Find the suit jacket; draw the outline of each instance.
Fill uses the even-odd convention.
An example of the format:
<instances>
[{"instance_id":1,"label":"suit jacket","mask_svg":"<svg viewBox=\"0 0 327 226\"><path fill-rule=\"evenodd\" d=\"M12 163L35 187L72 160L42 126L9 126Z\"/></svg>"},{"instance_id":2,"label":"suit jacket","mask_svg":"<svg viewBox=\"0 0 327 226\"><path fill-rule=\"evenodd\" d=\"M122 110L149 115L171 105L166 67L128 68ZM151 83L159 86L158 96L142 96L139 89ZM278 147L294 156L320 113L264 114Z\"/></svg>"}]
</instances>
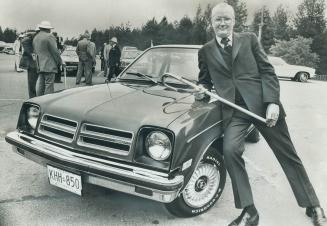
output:
<instances>
[{"instance_id":1,"label":"suit jacket","mask_svg":"<svg viewBox=\"0 0 327 226\"><path fill-rule=\"evenodd\" d=\"M79 58L79 61L92 61L93 63L93 53L95 57L95 51L92 46L91 42L85 38L81 40L80 40L77 45L76 52ZM95 45L94 46L95 48Z\"/></svg>"},{"instance_id":2,"label":"suit jacket","mask_svg":"<svg viewBox=\"0 0 327 226\"><path fill-rule=\"evenodd\" d=\"M269 62L265 53L258 41L257 37L252 33L233 33L232 56L232 65L228 66L224 60L218 46L216 39L211 40L200 49L198 55L200 72L199 73L199 84L201 84L210 90L214 86L218 95L234 103L235 103L235 89L237 88L249 110L265 118L267 105L270 103L275 103L280 105L280 118L285 117L285 113L280 101L280 88L279 83L273 67ZM233 113L233 109L226 105L222 105L222 113L226 126Z\"/></svg>"},{"instance_id":3,"label":"suit jacket","mask_svg":"<svg viewBox=\"0 0 327 226\"><path fill-rule=\"evenodd\" d=\"M109 67L114 66L120 66L120 62L121 52L119 47L117 46L119 45L116 45L110 49L109 54L109 60L108 58L109 62L108 63Z\"/></svg>"},{"instance_id":4,"label":"suit jacket","mask_svg":"<svg viewBox=\"0 0 327 226\"><path fill-rule=\"evenodd\" d=\"M33 46L34 52L37 56L37 63L39 68L39 72L57 73L58 67L61 63L61 59L59 51L57 48L56 40L54 36L50 33L44 32L45 31L41 31L34 37L33 42Z\"/></svg>"},{"instance_id":5,"label":"suit jacket","mask_svg":"<svg viewBox=\"0 0 327 226\"><path fill-rule=\"evenodd\" d=\"M26 70L32 68L36 69L36 64L34 60L33 59L32 55L34 51L33 50L33 35L29 35L23 39L21 43L23 47L23 53L22 57L20 61L19 67Z\"/></svg>"}]
</instances>

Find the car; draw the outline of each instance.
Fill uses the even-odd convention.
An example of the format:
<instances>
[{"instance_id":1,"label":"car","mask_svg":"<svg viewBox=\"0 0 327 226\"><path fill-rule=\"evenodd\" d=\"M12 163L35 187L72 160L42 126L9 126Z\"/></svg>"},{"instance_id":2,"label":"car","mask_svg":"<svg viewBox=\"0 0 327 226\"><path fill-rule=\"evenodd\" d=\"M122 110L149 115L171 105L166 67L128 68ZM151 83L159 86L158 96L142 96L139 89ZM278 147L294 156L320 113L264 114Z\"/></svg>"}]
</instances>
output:
<instances>
[{"instance_id":1,"label":"car","mask_svg":"<svg viewBox=\"0 0 327 226\"><path fill-rule=\"evenodd\" d=\"M210 209L220 198L226 182L226 171L222 153L223 123L221 115L222 104L208 98L203 101L196 100L185 84L171 78L162 79L166 73L173 73L195 82L198 76L198 50L202 47L197 45L165 45L152 47L143 52L134 62L124 69L114 81L87 87L79 87L31 99L24 102L21 109L16 130L7 134L5 139L17 153L46 167L44 173L48 175L49 183L79 195L83 195L84 184L89 183L164 203L169 212L180 217L192 217L203 213ZM255 130L251 125L246 132L250 137ZM257 141L258 137L252 136Z\"/></svg>"},{"instance_id":2,"label":"car","mask_svg":"<svg viewBox=\"0 0 327 226\"><path fill-rule=\"evenodd\" d=\"M269 61L274 67L277 76L281 78L288 78L294 81L303 82L307 82L309 78L310 79L315 77L315 69L309 67L297 65L292 65L285 62L282 58L273 56L268 56Z\"/></svg>"},{"instance_id":3,"label":"car","mask_svg":"<svg viewBox=\"0 0 327 226\"><path fill-rule=\"evenodd\" d=\"M11 55L15 55L15 53L12 47L4 47L3 52L4 53Z\"/></svg>"},{"instance_id":4,"label":"car","mask_svg":"<svg viewBox=\"0 0 327 226\"><path fill-rule=\"evenodd\" d=\"M78 68L79 59L78 56L76 52L76 47L72 46L66 46L64 50L61 54L62 61L65 63L67 73L71 73L76 75ZM95 65L93 65L92 70L93 73L95 70Z\"/></svg>"},{"instance_id":5,"label":"car","mask_svg":"<svg viewBox=\"0 0 327 226\"><path fill-rule=\"evenodd\" d=\"M142 53L142 51L137 49L123 49L121 55L121 64L120 66L122 70L128 66L134 59Z\"/></svg>"}]
</instances>

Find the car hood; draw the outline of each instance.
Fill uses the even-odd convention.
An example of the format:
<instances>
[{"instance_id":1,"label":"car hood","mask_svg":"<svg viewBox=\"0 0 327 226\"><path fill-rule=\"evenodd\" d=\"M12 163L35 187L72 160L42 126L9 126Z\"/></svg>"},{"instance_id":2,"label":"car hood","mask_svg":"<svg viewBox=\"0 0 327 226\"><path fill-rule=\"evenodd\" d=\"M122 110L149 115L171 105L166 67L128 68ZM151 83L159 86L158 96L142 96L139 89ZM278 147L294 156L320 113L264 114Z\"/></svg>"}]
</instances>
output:
<instances>
[{"instance_id":1,"label":"car hood","mask_svg":"<svg viewBox=\"0 0 327 226\"><path fill-rule=\"evenodd\" d=\"M47 95L32 99L33 101L41 106L41 112L76 121L99 125L107 127L136 132L142 125L150 125L162 127L166 127L178 117L190 109L194 99L189 93L182 93L168 90L163 86L135 85L119 83L106 84L89 87L84 87L67 90L56 94Z\"/></svg>"},{"instance_id":2,"label":"car hood","mask_svg":"<svg viewBox=\"0 0 327 226\"><path fill-rule=\"evenodd\" d=\"M65 62L77 62L78 64L79 60L77 56L61 56L62 60Z\"/></svg>"}]
</instances>

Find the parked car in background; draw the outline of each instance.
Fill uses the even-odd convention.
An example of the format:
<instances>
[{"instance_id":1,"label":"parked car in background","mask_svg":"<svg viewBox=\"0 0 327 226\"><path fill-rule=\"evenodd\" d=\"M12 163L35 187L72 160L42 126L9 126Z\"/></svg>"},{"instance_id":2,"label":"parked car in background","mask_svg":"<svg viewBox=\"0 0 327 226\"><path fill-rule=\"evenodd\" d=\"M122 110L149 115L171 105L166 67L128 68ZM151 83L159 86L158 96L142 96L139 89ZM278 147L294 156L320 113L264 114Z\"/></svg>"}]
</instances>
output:
<instances>
[{"instance_id":1,"label":"parked car in background","mask_svg":"<svg viewBox=\"0 0 327 226\"><path fill-rule=\"evenodd\" d=\"M145 51L133 62L111 83L76 88L34 98L23 102L16 130L6 135L6 141L12 145L17 153L47 167L43 172L48 175L50 184L57 186L82 196L85 183L90 183L164 203L169 212L177 216L188 217L195 216L207 211L219 200L225 186L226 174L222 153L223 123L221 115L221 104L214 100L196 101L193 95L186 90L187 86L174 79L168 79L164 82L177 89L170 88L161 81L164 73L173 73L195 82L198 77L198 51L201 46L191 45L169 45L153 47ZM247 132L249 137L254 130L250 126Z\"/></svg>"},{"instance_id":2,"label":"parked car in background","mask_svg":"<svg viewBox=\"0 0 327 226\"><path fill-rule=\"evenodd\" d=\"M3 51L2 49L3 53L5 53L11 55L15 55L15 51L14 53L13 47L4 47Z\"/></svg>"},{"instance_id":3,"label":"parked car in background","mask_svg":"<svg viewBox=\"0 0 327 226\"><path fill-rule=\"evenodd\" d=\"M127 67L134 59L142 53L142 51L135 48L123 48L123 49L121 53L121 69L123 69Z\"/></svg>"},{"instance_id":4,"label":"parked car in background","mask_svg":"<svg viewBox=\"0 0 327 226\"><path fill-rule=\"evenodd\" d=\"M287 63L281 58L280 57L268 56L270 63L274 66L275 70L277 76L281 78L288 78L294 81L303 82L307 82L307 80L312 78L315 77L315 69L309 67L297 65L291 65Z\"/></svg>"},{"instance_id":5,"label":"parked car in background","mask_svg":"<svg viewBox=\"0 0 327 226\"><path fill-rule=\"evenodd\" d=\"M70 46L66 46L64 50L61 54L62 61L64 62L66 66L66 70L69 74L69 72L77 73L79 60L76 51L76 47Z\"/></svg>"},{"instance_id":6,"label":"parked car in background","mask_svg":"<svg viewBox=\"0 0 327 226\"><path fill-rule=\"evenodd\" d=\"M64 50L61 54L61 59L62 57L63 62L65 62L66 68L67 73L71 73L75 75L76 75L78 68L79 59L77 54L76 51L76 47L72 46L66 46ZM93 65L92 70L93 73L95 70L95 65Z\"/></svg>"}]
</instances>

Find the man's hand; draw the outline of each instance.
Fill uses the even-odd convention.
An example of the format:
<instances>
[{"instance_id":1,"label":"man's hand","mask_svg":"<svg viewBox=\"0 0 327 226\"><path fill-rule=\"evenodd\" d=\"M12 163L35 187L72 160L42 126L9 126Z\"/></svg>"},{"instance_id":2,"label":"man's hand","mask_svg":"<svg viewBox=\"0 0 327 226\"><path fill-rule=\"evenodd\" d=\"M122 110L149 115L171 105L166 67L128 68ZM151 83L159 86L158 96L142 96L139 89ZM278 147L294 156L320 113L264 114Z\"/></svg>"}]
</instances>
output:
<instances>
[{"instance_id":1,"label":"man's hand","mask_svg":"<svg viewBox=\"0 0 327 226\"><path fill-rule=\"evenodd\" d=\"M206 93L205 95L204 90L200 90L198 91L193 93L193 94L195 98L195 100L199 101L203 100L206 96ZM202 84L201 86L200 84L199 86L203 88Z\"/></svg>"},{"instance_id":2,"label":"man's hand","mask_svg":"<svg viewBox=\"0 0 327 226\"><path fill-rule=\"evenodd\" d=\"M272 103L270 103L267 108L266 113L266 123L268 127L272 127L275 126L279 116L279 105Z\"/></svg>"}]
</instances>

